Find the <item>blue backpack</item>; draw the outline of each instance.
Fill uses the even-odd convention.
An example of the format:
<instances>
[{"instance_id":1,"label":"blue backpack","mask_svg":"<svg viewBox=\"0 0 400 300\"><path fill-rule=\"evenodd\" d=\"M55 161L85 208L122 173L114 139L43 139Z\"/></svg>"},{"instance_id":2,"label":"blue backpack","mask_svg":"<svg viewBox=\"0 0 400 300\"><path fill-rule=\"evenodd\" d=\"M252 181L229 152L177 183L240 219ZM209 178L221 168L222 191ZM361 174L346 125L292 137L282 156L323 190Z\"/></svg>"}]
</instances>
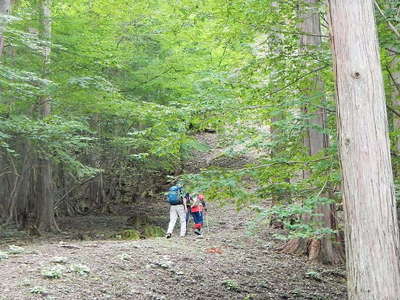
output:
<instances>
[{"instance_id":1,"label":"blue backpack","mask_svg":"<svg viewBox=\"0 0 400 300\"><path fill-rule=\"evenodd\" d=\"M181 198L181 188L177 186L172 186L169 190L167 194L167 201L172 205L184 204Z\"/></svg>"}]
</instances>

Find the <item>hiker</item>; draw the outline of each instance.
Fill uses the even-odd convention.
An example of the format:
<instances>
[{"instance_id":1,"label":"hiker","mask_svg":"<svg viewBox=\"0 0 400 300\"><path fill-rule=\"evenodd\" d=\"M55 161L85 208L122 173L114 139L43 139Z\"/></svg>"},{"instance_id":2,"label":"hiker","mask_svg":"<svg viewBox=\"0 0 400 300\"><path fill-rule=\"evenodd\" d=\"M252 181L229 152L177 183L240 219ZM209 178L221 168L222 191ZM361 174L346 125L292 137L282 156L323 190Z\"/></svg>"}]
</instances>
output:
<instances>
[{"instance_id":1,"label":"hiker","mask_svg":"<svg viewBox=\"0 0 400 300\"><path fill-rule=\"evenodd\" d=\"M191 206L193 202L193 200L192 195L191 197L189 193L186 193L184 197L186 200L186 211L187 209L186 218L186 227L188 227L189 220L191 215Z\"/></svg>"},{"instance_id":2,"label":"hiker","mask_svg":"<svg viewBox=\"0 0 400 300\"><path fill-rule=\"evenodd\" d=\"M167 199L170 205L170 219L167 232L166 238L171 238L174 227L179 216L180 222L180 237L184 237L186 233L186 217L187 211L186 204L186 200L183 196L183 188L179 185L175 185L177 186L172 186L169 190L167 195Z\"/></svg>"},{"instance_id":3,"label":"hiker","mask_svg":"<svg viewBox=\"0 0 400 300\"><path fill-rule=\"evenodd\" d=\"M191 213L193 217L194 221L194 233L198 235L202 235L201 228L202 230L203 225L204 215L203 215L206 210L206 205L204 200L204 196L203 194L199 194L194 198L193 203L191 206Z\"/></svg>"}]
</instances>

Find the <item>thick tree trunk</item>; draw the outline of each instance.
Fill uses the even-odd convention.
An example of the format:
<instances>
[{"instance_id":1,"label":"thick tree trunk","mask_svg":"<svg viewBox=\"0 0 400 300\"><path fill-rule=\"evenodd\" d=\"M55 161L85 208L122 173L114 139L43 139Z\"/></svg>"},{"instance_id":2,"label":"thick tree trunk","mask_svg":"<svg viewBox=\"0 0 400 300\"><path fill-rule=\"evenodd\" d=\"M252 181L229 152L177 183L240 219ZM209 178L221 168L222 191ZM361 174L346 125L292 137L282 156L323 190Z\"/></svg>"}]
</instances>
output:
<instances>
[{"instance_id":1,"label":"thick tree trunk","mask_svg":"<svg viewBox=\"0 0 400 300\"><path fill-rule=\"evenodd\" d=\"M336 77L337 99L337 118L339 133L339 144L343 179L344 205L346 220L345 233L349 299L398 299L400 291L399 239L390 154L384 86L381 69L378 44L374 18L373 1L357 0L329 0L329 6Z\"/></svg>"},{"instance_id":2,"label":"thick tree trunk","mask_svg":"<svg viewBox=\"0 0 400 300\"><path fill-rule=\"evenodd\" d=\"M282 252L286 253L305 254L312 261L317 261L329 264L338 264L343 262L344 258L344 252L343 247L335 233L320 239L302 240L292 240L282 247ZM320 0L303 0L299 13L302 21L299 27L300 31L305 34L301 36L300 43L300 50L305 53L313 51L321 46L321 40L320 17L318 5ZM321 131L326 127L326 112L322 107L315 110L312 106L304 107L304 112L313 115L309 121L309 125L304 138L304 145L308 150L308 154L312 156L324 150L328 145L328 136ZM317 216L302 216L302 222L313 222L324 228L336 229L335 214L335 205L319 205L314 212ZM309 86L305 92L311 97L324 93L324 85L320 77L317 73L309 82ZM311 174L306 169L303 173L303 178L308 178ZM321 128L318 130L314 128Z\"/></svg>"},{"instance_id":3,"label":"thick tree trunk","mask_svg":"<svg viewBox=\"0 0 400 300\"><path fill-rule=\"evenodd\" d=\"M18 160L14 160L13 156L8 156L8 163L10 170L10 174L7 175L8 187L3 198L7 205L7 223L13 222L21 228L25 226L29 203L28 194L29 182L32 166L30 158L30 153L28 144L23 141L20 143L16 143L15 145L17 152L21 154ZM1 187L6 188L6 185Z\"/></svg>"},{"instance_id":4,"label":"thick tree trunk","mask_svg":"<svg viewBox=\"0 0 400 300\"><path fill-rule=\"evenodd\" d=\"M38 205L38 226L40 230L49 231L60 231L56 223L54 213L54 188L51 163L49 159L42 157L39 160L39 172L40 180L39 178L40 189ZM48 44L44 46L43 54L43 77L48 79L50 68L51 40L51 0L40 0L40 20L41 24L40 37ZM45 97L41 97L40 102L41 114L44 119L49 116L51 112L51 103L50 105L51 98L47 96Z\"/></svg>"},{"instance_id":5,"label":"thick tree trunk","mask_svg":"<svg viewBox=\"0 0 400 300\"><path fill-rule=\"evenodd\" d=\"M340 242L336 233L321 239L312 239L309 244L308 255L309 259L331 264L337 264L343 262L344 258L343 251L343 246ZM321 46L321 34L320 15L318 6L320 1L318 0L304 0L305 5L310 5L308 12L304 13L304 21L300 29L305 33L301 38L301 46L304 51L308 51ZM328 136L320 131L326 128L326 110L322 107L316 109L313 113L308 131L308 140L309 154L314 155L322 151L328 147ZM317 206L315 213L320 216L313 216L312 221L317 223L323 228L329 228L336 231L335 213L336 211L334 203ZM313 96L317 94L324 94L324 85L319 73L312 79L309 94ZM308 110L313 109L309 106ZM319 128L320 130L314 129Z\"/></svg>"}]
</instances>

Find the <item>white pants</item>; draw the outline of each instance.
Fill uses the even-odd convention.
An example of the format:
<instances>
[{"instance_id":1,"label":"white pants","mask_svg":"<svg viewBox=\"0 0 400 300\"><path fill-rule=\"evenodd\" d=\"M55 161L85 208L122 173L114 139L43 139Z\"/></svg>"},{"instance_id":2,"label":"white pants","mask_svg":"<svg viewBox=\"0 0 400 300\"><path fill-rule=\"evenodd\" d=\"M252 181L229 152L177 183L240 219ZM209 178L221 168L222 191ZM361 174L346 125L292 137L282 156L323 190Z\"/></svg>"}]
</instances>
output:
<instances>
[{"instance_id":1,"label":"white pants","mask_svg":"<svg viewBox=\"0 0 400 300\"><path fill-rule=\"evenodd\" d=\"M183 205L171 205L170 208L170 220L167 233L172 234L174 227L179 215L180 223L180 235L181 237L185 236L186 232L186 215L185 210Z\"/></svg>"}]
</instances>

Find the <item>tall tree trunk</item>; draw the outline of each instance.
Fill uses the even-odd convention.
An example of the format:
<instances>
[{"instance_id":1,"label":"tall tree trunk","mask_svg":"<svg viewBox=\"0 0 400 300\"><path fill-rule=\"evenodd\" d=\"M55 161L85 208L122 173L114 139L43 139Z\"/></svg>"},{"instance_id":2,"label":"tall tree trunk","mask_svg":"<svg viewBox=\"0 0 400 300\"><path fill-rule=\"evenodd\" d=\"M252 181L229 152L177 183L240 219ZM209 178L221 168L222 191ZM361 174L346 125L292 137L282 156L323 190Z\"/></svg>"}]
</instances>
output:
<instances>
[{"instance_id":1,"label":"tall tree trunk","mask_svg":"<svg viewBox=\"0 0 400 300\"><path fill-rule=\"evenodd\" d=\"M2 56L4 47L4 34L7 24L7 16L9 15L11 6L10 0L0 0L0 57ZM6 173L0 175L0 196L3 200L0 206L0 218L3 217L3 218L7 215L6 210L6 183L7 185L6 178L7 178ZM7 170L6 161L6 157L4 153L0 153L0 170Z\"/></svg>"},{"instance_id":2,"label":"tall tree trunk","mask_svg":"<svg viewBox=\"0 0 400 300\"><path fill-rule=\"evenodd\" d=\"M2 55L4 47L4 34L7 24L7 18L10 13L11 5L11 1L9 0L0 0L0 56Z\"/></svg>"},{"instance_id":3,"label":"tall tree trunk","mask_svg":"<svg viewBox=\"0 0 400 300\"><path fill-rule=\"evenodd\" d=\"M39 167L39 182L40 190L38 204L38 226L40 230L49 231L60 231L56 223L54 213L54 188L51 163L49 159L42 157L40 157L38 161ZM50 70L51 38L51 6L52 0L40 0L40 35L41 39L47 43L44 47L43 52L43 67L42 76L48 79ZM49 116L51 112L51 99L48 95L40 98L40 108L42 117L45 118Z\"/></svg>"},{"instance_id":4,"label":"tall tree trunk","mask_svg":"<svg viewBox=\"0 0 400 300\"><path fill-rule=\"evenodd\" d=\"M373 7L373 1L357 0L329 0L329 5L336 78L337 100L337 118L339 133L339 145L343 179L344 207L346 220L345 233L349 299L398 299L400 291L399 237L390 154L385 97Z\"/></svg>"},{"instance_id":5,"label":"tall tree trunk","mask_svg":"<svg viewBox=\"0 0 400 300\"><path fill-rule=\"evenodd\" d=\"M325 263L334 264L342 263L344 259L344 254L343 246L339 241L337 234L332 234L319 239L312 239L309 245L308 254L309 259ZM305 5L310 5L309 11L304 14L304 21L302 24L302 30L305 34L301 38L301 47L306 51L310 51L321 47L321 33L320 14L318 6L320 2L319 0L304 0ZM327 117L326 110L322 107L318 107L312 114L308 131L308 140L309 154L312 156L322 151L328 147L329 140L327 135L321 131L326 128ZM323 228L329 228L333 230L337 230L335 219L336 208L334 204L324 204L317 207L315 211L316 215L312 217L313 221ZM311 83L309 92L310 96L324 95L324 84L319 74L316 74ZM325 96L321 96L322 104L325 100ZM308 107L307 110L315 109L311 107Z\"/></svg>"},{"instance_id":6,"label":"tall tree trunk","mask_svg":"<svg viewBox=\"0 0 400 300\"><path fill-rule=\"evenodd\" d=\"M306 254L311 261L317 261L329 264L338 264L344 261L343 246L339 243L339 239L335 233L320 239L302 240L293 240L288 242L282 249L283 252L288 253ZM321 46L321 35L319 7L319 0L302 0L302 6L299 13L302 21L299 27L300 31L304 33L301 37L300 42L300 50L305 53L313 51ZM315 109L311 106L305 106L304 113L312 114L304 139L304 145L308 151L309 156L315 155L328 147L328 136L321 131L326 127L326 111L323 107ZM313 222L324 228L336 229L335 214L335 204L324 204L317 207L314 213L318 216L311 216L306 215L302 216L302 222ZM319 73L310 79L306 93L312 98L319 98L315 96L324 94L324 85ZM306 170L303 174L303 178L308 178L311 174Z\"/></svg>"}]
</instances>

